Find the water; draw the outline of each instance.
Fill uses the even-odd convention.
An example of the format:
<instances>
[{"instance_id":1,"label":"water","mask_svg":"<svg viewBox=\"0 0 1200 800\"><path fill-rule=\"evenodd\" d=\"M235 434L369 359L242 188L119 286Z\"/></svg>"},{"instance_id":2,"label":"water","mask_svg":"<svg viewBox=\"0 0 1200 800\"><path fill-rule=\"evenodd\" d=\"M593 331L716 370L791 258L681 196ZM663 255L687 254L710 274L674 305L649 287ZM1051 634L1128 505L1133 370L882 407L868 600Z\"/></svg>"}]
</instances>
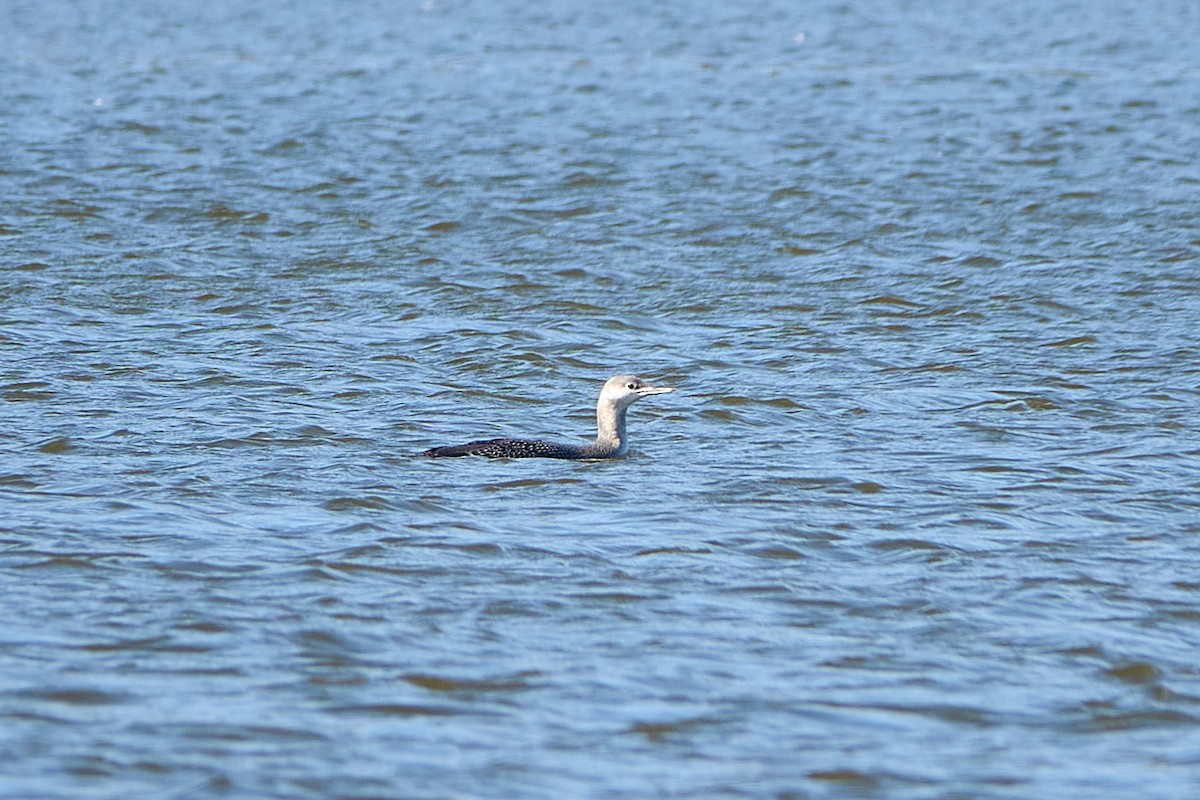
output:
<instances>
[{"instance_id":1,"label":"water","mask_svg":"<svg viewBox=\"0 0 1200 800\"><path fill-rule=\"evenodd\" d=\"M803 798L1189 798L1200 781L1200 514L1200 350L1200 55L1200 15L1191 3L674 3L356 2L176 4L139 1L4 5L0 12L0 410L0 764L0 796L18 798L740 797ZM631 457L611 463L413 459L422 448L504 433L583 441L601 381L626 370L681 389L633 408Z\"/></svg>"}]
</instances>

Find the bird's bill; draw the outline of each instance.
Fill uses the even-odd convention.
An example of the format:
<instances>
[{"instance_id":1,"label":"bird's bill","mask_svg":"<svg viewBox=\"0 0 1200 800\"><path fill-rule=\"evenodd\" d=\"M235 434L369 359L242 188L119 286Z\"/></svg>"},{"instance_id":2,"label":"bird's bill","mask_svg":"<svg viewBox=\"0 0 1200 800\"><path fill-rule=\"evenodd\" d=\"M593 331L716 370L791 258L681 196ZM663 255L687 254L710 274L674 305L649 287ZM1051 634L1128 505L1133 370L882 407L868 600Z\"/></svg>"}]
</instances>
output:
<instances>
[{"instance_id":1,"label":"bird's bill","mask_svg":"<svg viewBox=\"0 0 1200 800\"><path fill-rule=\"evenodd\" d=\"M662 394L676 391L675 387L650 386L646 384L635 391L640 396Z\"/></svg>"}]
</instances>

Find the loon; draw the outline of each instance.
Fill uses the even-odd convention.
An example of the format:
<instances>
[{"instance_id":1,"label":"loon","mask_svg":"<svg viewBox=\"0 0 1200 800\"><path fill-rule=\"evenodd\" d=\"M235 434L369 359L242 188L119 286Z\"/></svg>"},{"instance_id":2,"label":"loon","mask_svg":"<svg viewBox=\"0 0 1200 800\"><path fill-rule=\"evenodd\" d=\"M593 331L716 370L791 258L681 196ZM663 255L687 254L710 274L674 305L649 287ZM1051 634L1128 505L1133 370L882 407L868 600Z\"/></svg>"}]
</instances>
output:
<instances>
[{"instance_id":1,"label":"loon","mask_svg":"<svg viewBox=\"0 0 1200 800\"><path fill-rule=\"evenodd\" d=\"M595 459L618 458L627 454L629 447L626 426L626 414L628 407L642 397L676 391L673 387L652 386L637 376L621 375L610 378L601 390L596 411L598 433L595 443L581 445L563 444L538 440L499 438L475 441L460 445L437 447L424 451L421 455L432 457L482 456L490 458L518 458Z\"/></svg>"}]
</instances>

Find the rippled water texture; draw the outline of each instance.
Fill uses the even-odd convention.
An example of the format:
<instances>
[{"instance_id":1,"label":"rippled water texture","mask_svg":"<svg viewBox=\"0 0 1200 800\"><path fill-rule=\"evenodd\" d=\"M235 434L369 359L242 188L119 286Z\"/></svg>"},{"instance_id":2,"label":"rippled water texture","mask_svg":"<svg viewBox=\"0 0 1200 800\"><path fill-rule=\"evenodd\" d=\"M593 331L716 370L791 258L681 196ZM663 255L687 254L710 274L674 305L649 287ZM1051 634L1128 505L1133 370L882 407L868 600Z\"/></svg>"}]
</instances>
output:
<instances>
[{"instance_id":1,"label":"rippled water texture","mask_svg":"<svg viewBox=\"0 0 1200 800\"><path fill-rule=\"evenodd\" d=\"M1200 12L1194 2L558 2L13 2L0 9L0 796L43 798L1193 798L1200 782L1200 221ZM583 442L601 381L622 371L681 388L632 409L630 458L600 463L413 458L423 448L505 433Z\"/></svg>"}]
</instances>

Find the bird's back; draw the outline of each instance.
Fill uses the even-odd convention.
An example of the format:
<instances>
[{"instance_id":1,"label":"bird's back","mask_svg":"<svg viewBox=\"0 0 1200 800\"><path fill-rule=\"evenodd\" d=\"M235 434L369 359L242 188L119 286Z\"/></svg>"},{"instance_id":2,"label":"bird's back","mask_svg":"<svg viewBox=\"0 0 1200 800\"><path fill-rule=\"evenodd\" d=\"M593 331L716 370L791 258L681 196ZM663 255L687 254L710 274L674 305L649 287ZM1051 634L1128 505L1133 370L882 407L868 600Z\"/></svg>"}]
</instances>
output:
<instances>
[{"instance_id":1,"label":"bird's back","mask_svg":"<svg viewBox=\"0 0 1200 800\"><path fill-rule=\"evenodd\" d=\"M488 440L479 440L459 445L432 448L423 452L423 456L436 457L481 456L491 458L549 458L576 459L588 457L581 447L538 440L497 438Z\"/></svg>"}]
</instances>

